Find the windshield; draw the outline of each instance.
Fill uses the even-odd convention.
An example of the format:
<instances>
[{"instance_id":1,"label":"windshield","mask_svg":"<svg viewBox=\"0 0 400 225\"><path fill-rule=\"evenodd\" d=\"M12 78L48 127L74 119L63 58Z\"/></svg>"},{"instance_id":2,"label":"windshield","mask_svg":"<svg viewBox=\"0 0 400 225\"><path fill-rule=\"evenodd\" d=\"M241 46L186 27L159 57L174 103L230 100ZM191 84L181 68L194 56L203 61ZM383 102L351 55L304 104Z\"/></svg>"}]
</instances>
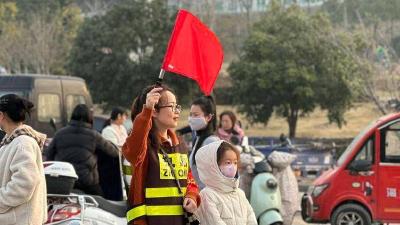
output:
<instances>
[{"instance_id":1,"label":"windshield","mask_svg":"<svg viewBox=\"0 0 400 225\"><path fill-rule=\"evenodd\" d=\"M27 97L27 94L22 91L12 90L0 90L0 97L7 94L15 94L21 97L25 97L23 98Z\"/></svg>"},{"instance_id":2,"label":"windshield","mask_svg":"<svg viewBox=\"0 0 400 225\"><path fill-rule=\"evenodd\" d=\"M341 166L345 162L348 157L348 156L352 151L357 142L363 137L364 137L367 132L375 125L377 121L375 121L371 123L365 128L357 135L346 149L342 154L338 160L337 161L337 166Z\"/></svg>"}]
</instances>

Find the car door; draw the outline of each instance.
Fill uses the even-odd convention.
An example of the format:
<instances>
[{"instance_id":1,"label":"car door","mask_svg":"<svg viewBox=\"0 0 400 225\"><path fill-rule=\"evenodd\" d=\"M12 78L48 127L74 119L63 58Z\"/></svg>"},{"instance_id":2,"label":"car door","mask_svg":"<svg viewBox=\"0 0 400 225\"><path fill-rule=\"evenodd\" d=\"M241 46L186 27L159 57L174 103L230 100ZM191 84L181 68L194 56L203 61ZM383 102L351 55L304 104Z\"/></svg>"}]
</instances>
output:
<instances>
[{"instance_id":1,"label":"car door","mask_svg":"<svg viewBox=\"0 0 400 225\"><path fill-rule=\"evenodd\" d=\"M379 184L378 213L379 218L391 221L400 221L400 121L396 121L380 129L380 153L378 171L379 176L378 180Z\"/></svg>"},{"instance_id":2,"label":"car door","mask_svg":"<svg viewBox=\"0 0 400 225\"><path fill-rule=\"evenodd\" d=\"M358 196L363 199L364 203L368 203L372 210L376 210L377 205L376 203L378 188L375 184L376 184L377 175L376 156L376 151L378 144L375 134L372 134L364 143L353 158L346 168L347 176L343 176L343 179L339 179L344 183L346 179L350 179L346 182L350 182L351 189L347 189L353 194ZM357 172L352 169L352 165L354 165L361 161L368 162L371 166L370 170L366 170L361 172Z\"/></svg>"}]
</instances>

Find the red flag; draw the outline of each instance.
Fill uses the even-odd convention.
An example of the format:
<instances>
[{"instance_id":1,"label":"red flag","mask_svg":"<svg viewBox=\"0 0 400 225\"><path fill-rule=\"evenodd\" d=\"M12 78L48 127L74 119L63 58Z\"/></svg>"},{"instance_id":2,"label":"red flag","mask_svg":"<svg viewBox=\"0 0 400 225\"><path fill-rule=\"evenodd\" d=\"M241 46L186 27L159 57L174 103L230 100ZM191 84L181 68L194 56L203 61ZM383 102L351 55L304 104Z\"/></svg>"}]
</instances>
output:
<instances>
[{"instance_id":1,"label":"red flag","mask_svg":"<svg viewBox=\"0 0 400 225\"><path fill-rule=\"evenodd\" d=\"M179 10L172 35L170 39L162 67L163 70L183 75L196 81L200 87L200 88L207 96L211 93L221 67L223 60L223 49L216 35L205 25L202 22L189 12L185 10Z\"/></svg>"}]
</instances>

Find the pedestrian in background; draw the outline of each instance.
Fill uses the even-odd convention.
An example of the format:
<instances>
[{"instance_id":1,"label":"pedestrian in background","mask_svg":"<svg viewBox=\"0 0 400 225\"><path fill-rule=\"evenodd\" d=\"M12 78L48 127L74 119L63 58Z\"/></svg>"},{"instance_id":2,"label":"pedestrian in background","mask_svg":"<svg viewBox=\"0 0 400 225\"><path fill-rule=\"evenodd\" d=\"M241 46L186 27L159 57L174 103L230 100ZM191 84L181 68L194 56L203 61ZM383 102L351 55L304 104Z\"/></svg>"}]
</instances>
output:
<instances>
[{"instance_id":1,"label":"pedestrian in background","mask_svg":"<svg viewBox=\"0 0 400 225\"><path fill-rule=\"evenodd\" d=\"M239 188L239 181L238 166L240 158L240 152L230 143L220 140L207 145L199 149L196 156L197 167L200 179L206 186L200 193L202 203L199 208L195 213L199 218L200 224L205 225L257 225L257 221L253 210L245 195L244 191Z\"/></svg>"},{"instance_id":2,"label":"pedestrian in background","mask_svg":"<svg viewBox=\"0 0 400 225\"><path fill-rule=\"evenodd\" d=\"M98 152L98 163L99 179L102 190L106 199L117 201L121 201L123 199L124 193L123 195L124 188L121 170L122 154L119 154L119 157L114 157L110 156L102 152ZM123 125L127 118L127 114L125 110L119 107L117 107L112 109L110 117L103 126L102 135L105 139L111 142L118 147L119 151L120 152L125 141L128 135L126 129Z\"/></svg>"},{"instance_id":3,"label":"pedestrian in background","mask_svg":"<svg viewBox=\"0 0 400 225\"><path fill-rule=\"evenodd\" d=\"M42 159L42 149L45 142L46 136L36 131L29 126L24 124L25 119L29 116L33 107L33 103L18 96L13 94L0 97L0 128L5 131L6 135L0 144L0 224L9 225L19 224L28 225L42 225L47 219L46 183L44 175Z\"/></svg>"},{"instance_id":4,"label":"pedestrian in background","mask_svg":"<svg viewBox=\"0 0 400 225\"><path fill-rule=\"evenodd\" d=\"M235 114L231 111L225 111L220 114L219 120L219 127L217 131L217 136L222 140L226 140L224 141L232 142L234 139L234 142L239 142L233 144L241 145L242 140L244 136L244 132L240 126L239 125Z\"/></svg>"},{"instance_id":5,"label":"pedestrian in background","mask_svg":"<svg viewBox=\"0 0 400 225\"><path fill-rule=\"evenodd\" d=\"M46 152L46 156L47 160L53 160L67 162L72 164L78 175L78 179L75 183L74 188L79 189L88 194L103 196L103 192L99 183L99 178L97 157L97 153L101 151L113 157L119 157L118 148L113 144L102 137L101 134L92 128L93 122L93 118L92 113L88 107L83 104L79 104L74 109L72 113L71 120L67 126L59 130L55 135Z\"/></svg>"},{"instance_id":6,"label":"pedestrian in background","mask_svg":"<svg viewBox=\"0 0 400 225\"><path fill-rule=\"evenodd\" d=\"M193 142L192 149L190 156L190 167L192 171L194 177L200 189L203 189L205 185L200 181L198 174L195 158L198 149L212 142L220 140L215 134L216 128L216 108L214 100L211 96L203 96L194 100L191 105L190 114L188 121L191 128L195 133L195 138Z\"/></svg>"}]
</instances>

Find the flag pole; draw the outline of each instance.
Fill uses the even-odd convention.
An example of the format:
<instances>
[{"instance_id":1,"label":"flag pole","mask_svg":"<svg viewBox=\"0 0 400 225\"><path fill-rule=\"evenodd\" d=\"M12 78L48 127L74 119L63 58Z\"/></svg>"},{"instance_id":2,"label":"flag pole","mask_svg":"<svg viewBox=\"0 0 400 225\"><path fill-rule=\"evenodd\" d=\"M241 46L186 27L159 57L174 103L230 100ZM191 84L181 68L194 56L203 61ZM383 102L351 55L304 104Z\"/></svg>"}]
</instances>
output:
<instances>
[{"instance_id":1,"label":"flag pole","mask_svg":"<svg viewBox=\"0 0 400 225\"><path fill-rule=\"evenodd\" d=\"M156 83L156 86L159 87L162 85L163 79L165 74L165 70L163 69L161 69L159 75L158 79Z\"/></svg>"}]
</instances>

